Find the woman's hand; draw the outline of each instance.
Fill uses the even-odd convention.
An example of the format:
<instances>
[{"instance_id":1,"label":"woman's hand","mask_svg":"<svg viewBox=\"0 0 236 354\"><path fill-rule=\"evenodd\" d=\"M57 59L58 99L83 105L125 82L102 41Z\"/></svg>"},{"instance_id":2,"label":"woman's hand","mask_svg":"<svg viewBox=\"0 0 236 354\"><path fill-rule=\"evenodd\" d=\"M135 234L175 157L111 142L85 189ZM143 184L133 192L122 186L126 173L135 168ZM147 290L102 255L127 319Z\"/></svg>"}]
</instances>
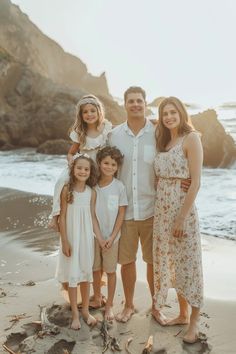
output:
<instances>
[{"instance_id":1,"label":"woman's hand","mask_svg":"<svg viewBox=\"0 0 236 354\"><path fill-rule=\"evenodd\" d=\"M184 231L184 224L185 218L184 218L180 216L178 216L175 221L173 228L173 236L177 238L185 236Z\"/></svg>"},{"instance_id":2,"label":"woman's hand","mask_svg":"<svg viewBox=\"0 0 236 354\"><path fill-rule=\"evenodd\" d=\"M62 250L63 254L67 257L70 257L71 255L71 247L68 241L66 240L62 242Z\"/></svg>"}]
</instances>

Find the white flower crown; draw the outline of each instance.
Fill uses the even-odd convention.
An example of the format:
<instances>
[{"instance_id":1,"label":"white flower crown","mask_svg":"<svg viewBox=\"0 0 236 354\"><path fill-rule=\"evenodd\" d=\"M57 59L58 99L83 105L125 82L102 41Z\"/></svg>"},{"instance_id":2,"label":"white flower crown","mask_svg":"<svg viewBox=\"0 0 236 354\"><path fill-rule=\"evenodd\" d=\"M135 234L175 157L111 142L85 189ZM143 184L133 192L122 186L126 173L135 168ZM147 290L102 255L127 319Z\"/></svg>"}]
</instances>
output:
<instances>
[{"instance_id":1,"label":"white flower crown","mask_svg":"<svg viewBox=\"0 0 236 354\"><path fill-rule=\"evenodd\" d=\"M90 158L90 156L88 154L84 153L77 153L73 156L73 160L74 160L80 157Z\"/></svg>"}]
</instances>

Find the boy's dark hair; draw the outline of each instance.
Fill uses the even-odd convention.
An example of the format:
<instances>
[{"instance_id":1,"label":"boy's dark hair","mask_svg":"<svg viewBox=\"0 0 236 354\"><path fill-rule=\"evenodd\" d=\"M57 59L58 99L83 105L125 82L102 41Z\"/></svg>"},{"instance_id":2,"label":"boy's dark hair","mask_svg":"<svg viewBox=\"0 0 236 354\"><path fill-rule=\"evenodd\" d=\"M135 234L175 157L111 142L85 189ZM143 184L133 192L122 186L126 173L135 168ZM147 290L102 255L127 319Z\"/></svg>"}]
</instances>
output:
<instances>
[{"instance_id":1,"label":"boy's dark hair","mask_svg":"<svg viewBox=\"0 0 236 354\"><path fill-rule=\"evenodd\" d=\"M132 86L128 88L124 93L124 102L126 103L127 98L128 94L133 93L141 93L142 96L145 102L146 102L146 92L141 87L137 86Z\"/></svg>"},{"instance_id":2,"label":"boy's dark hair","mask_svg":"<svg viewBox=\"0 0 236 354\"><path fill-rule=\"evenodd\" d=\"M114 160L115 160L118 166L119 167L120 167L123 161L123 158L124 156L119 149L114 146L105 146L105 147L98 151L96 157L97 164L99 165L103 159L109 156ZM115 177L117 177L117 173L116 172Z\"/></svg>"}]
</instances>

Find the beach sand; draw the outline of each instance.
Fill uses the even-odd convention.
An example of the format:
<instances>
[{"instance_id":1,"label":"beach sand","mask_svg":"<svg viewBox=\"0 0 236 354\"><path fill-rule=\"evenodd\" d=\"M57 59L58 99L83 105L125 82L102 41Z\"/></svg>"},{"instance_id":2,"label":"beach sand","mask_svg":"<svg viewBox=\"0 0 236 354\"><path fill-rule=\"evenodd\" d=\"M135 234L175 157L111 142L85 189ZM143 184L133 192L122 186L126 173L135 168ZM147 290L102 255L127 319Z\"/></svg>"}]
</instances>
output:
<instances>
[{"instance_id":1,"label":"beach sand","mask_svg":"<svg viewBox=\"0 0 236 354\"><path fill-rule=\"evenodd\" d=\"M56 259L56 251L59 239L57 234L46 229L47 219L51 204L51 198L8 189L0 189L0 213L1 217L0 226L0 309L1 318L0 325L0 353L7 353L2 346L3 343L14 352L27 353L45 353L54 354L67 353L62 349L67 349L69 353L83 354L102 353L103 343L100 332L103 310L96 310L92 312L100 321L97 326L91 329L81 320L82 326L81 331L74 331L69 328L70 318L70 309L61 294L59 285L54 278ZM236 338L235 331L236 309L236 242L203 235L203 256L205 287L205 304L201 312L200 327L202 341L192 345L183 344L182 339L186 326L162 327L154 321L150 313L151 300L145 279L145 266L139 256L137 263L139 280L136 285L135 294L135 300L136 312L127 324L113 323L109 328L109 334L117 338L122 349L121 353L126 353L125 344L130 337L134 338L129 346L130 352L134 354L141 353L149 336L153 335L154 343L152 353L180 354L185 353L206 353L221 354L236 353ZM46 308L49 321L59 327L51 326L47 327L54 332L58 330L58 334L41 333L41 325L33 322L41 320L40 315ZM178 311L175 292L171 289L167 304L164 310L168 317L173 317ZM121 281L118 280L114 309L116 313L122 308L123 294ZM105 353L113 353L109 348ZM107 290L103 288L104 295Z\"/></svg>"}]
</instances>

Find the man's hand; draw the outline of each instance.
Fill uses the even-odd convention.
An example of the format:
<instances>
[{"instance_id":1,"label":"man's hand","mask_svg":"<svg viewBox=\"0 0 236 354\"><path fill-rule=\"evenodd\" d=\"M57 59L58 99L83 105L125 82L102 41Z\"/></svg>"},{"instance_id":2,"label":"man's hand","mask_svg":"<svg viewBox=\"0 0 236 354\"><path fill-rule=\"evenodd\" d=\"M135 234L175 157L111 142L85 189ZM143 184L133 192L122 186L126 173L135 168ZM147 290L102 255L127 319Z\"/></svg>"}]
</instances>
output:
<instances>
[{"instance_id":1,"label":"man's hand","mask_svg":"<svg viewBox=\"0 0 236 354\"><path fill-rule=\"evenodd\" d=\"M190 178L188 179L181 179L181 188L184 192L188 192L188 190L191 184L191 180Z\"/></svg>"}]
</instances>

